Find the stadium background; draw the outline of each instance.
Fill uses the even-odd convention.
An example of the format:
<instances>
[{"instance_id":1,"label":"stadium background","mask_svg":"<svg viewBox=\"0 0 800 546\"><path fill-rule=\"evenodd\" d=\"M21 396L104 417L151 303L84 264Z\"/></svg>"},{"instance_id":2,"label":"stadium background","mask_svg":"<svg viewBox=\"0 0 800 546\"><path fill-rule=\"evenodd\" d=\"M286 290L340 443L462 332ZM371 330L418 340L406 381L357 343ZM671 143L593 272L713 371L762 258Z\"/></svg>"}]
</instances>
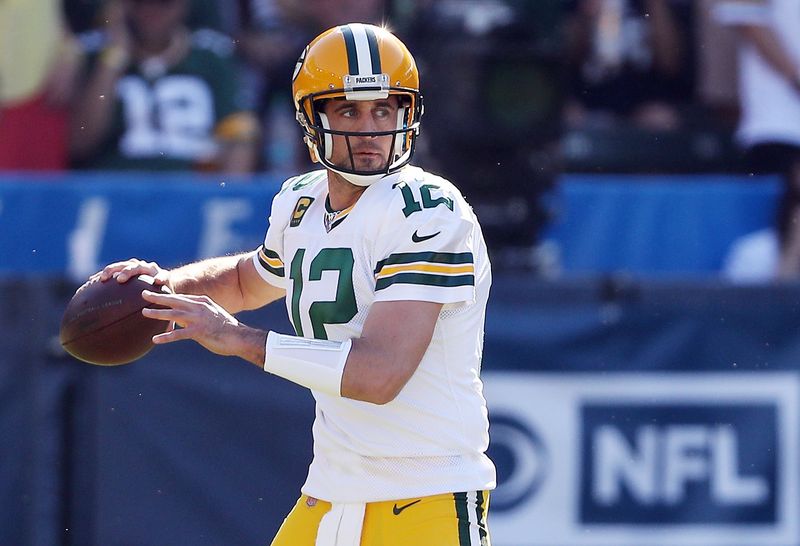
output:
<instances>
[{"instance_id":1,"label":"stadium background","mask_svg":"<svg viewBox=\"0 0 800 546\"><path fill-rule=\"evenodd\" d=\"M443 15L440 22L448 54L423 53L429 70L443 80L475 90L491 81L496 95L450 97L436 84L426 98L432 136L419 157L461 184L484 222L497 266L487 319L484 373L499 480L490 520L494 546L800 546L800 386L799 285L794 281L763 281L768 252L736 265L734 249L770 233L781 187L778 178L753 176L742 168L729 125L707 121L659 133L634 127L564 127L557 115L560 89L558 44L546 36L523 44L513 24L487 43L485 34L470 40ZM295 499L310 459L313 401L305 390L229 359L212 356L193 344L157 348L135 365L106 369L81 364L63 354L56 337L65 302L88 274L110 261L139 255L169 266L208 256L254 248L264 235L269 204L285 174L275 165L244 177L208 174L129 172L0 172L0 546L265 544ZM290 332L283 307L244 314L245 322ZM501 116L503 100L516 100L497 91L513 81L530 100L515 102L515 118ZM465 2L518 9L524 2ZM437 138L444 142L438 158L429 153ZM523 8L513 20L531 24Z\"/></svg>"}]
</instances>

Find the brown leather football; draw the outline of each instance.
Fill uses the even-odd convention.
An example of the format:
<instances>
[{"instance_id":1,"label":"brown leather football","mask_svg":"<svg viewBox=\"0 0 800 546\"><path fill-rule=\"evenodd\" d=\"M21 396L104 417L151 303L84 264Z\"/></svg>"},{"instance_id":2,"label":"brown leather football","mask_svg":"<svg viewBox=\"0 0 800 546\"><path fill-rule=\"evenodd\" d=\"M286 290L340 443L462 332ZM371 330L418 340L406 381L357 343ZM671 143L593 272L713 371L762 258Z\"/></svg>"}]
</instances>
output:
<instances>
[{"instance_id":1,"label":"brown leather football","mask_svg":"<svg viewBox=\"0 0 800 546\"><path fill-rule=\"evenodd\" d=\"M171 292L165 285L154 285L152 277L141 275L119 284L114 278L104 282L92 278L79 288L66 307L60 326L60 342L64 349L74 357L88 363L106 366L112 366L129 363L142 357L153 347L152 336L165 332L169 322L144 317L140 311L145 307L159 307L146 302L140 294L144 290Z\"/></svg>"}]
</instances>

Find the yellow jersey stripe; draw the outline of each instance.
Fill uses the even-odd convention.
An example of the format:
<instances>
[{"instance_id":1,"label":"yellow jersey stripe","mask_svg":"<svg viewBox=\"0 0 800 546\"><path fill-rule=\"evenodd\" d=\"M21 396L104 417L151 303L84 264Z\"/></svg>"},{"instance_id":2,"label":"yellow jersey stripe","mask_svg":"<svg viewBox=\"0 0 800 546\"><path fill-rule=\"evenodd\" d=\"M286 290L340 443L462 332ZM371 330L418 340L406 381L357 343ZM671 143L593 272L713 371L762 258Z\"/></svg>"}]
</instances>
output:
<instances>
[{"instance_id":1,"label":"yellow jersey stripe","mask_svg":"<svg viewBox=\"0 0 800 546\"><path fill-rule=\"evenodd\" d=\"M259 250L259 256L263 262L264 262L275 268L279 268L284 266L283 262L279 258L275 258L269 257L265 254L263 250Z\"/></svg>"},{"instance_id":2,"label":"yellow jersey stripe","mask_svg":"<svg viewBox=\"0 0 800 546\"><path fill-rule=\"evenodd\" d=\"M402 264L404 265L390 266L383 267L375 278L383 278L400 273L432 273L448 275L449 274L474 274L474 264L463 265L429 264Z\"/></svg>"}]
</instances>

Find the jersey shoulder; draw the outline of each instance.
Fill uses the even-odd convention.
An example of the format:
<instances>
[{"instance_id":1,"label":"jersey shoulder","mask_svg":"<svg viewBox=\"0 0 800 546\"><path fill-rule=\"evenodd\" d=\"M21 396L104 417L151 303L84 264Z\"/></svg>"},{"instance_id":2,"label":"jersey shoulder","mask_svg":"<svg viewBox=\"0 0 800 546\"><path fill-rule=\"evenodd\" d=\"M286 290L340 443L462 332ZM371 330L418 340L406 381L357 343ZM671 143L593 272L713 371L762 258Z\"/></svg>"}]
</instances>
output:
<instances>
[{"instance_id":1,"label":"jersey shoulder","mask_svg":"<svg viewBox=\"0 0 800 546\"><path fill-rule=\"evenodd\" d=\"M326 194L326 170L316 170L287 179L283 184L273 199L271 216L276 220L282 217L288 219L301 200L305 200L307 205L319 198L323 198Z\"/></svg>"},{"instance_id":2,"label":"jersey shoulder","mask_svg":"<svg viewBox=\"0 0 800 546\"><path fill-rule=\"evenodd\" d=\"M468 237L477 223L475 216L457 188L447 180L418 168L413 167L405 169L389 183L382 186L379 193L370 205L373 225L380 226L375 230L376 239L386 241L411 242L415 248L433 248L439 245L450 246L457 238Z\"/></svg>"},{"instance_id":3,"label":"jersey shoulder","mask_svg":"<svg viewBox=\"0 0 800 546\"><path fill-rule=\"evenodd\" d=\"M474 215L471 208L457 187L447 179L416 167L408 167L402 171L399 177L391 186L391 203L387 206L390 212L399 211L404 218L409 219L413 223L428 222L433 216L445 221L449 218L453 221L459 220L474 221Z\"/></svg>"},{"instance_id":4,"label":"jersey shoulder","mask_svg":"<svg viewBox=\"0 0 800 546\"><path fill-rule=\"evenodd\" d=\"M404 183L411 187L420 188L423 186L435 186L446 189L449 192L461 195L457 187L447 179L441 176L424 170L418 167L408 167L399 173L398 182Z\"/></svg>"},{"instance_id":5,"label":"jersey shoulder","mask_svg":"<svg viewBox=\"0 0 800 546\"><path fill-rule=\"evenodd\" d=\"M458 190L448 180L415 168L405 170L391 183L391 189L382 188L387 199L379 208L382 215L380 227L376 232L373 250L376 300L403 300L407 299L452 304L474 301L476 272L480 266L480 236L474 216Z\"/></svg>"},{"instance_id":6,"label":"jersey shoulder","mask_svg":"<svg viewBox=\"0 0 800 546\"><path fill-rule=\"evenodd\" d=\"M325 169L322 169L309 172L289 178L282 184L280 189L275 198L290 201L295 199L299 196L308 194L314 196L318 195L325 192L327 187L326 184L327 178Z\"/></svg>"}]
</instances>

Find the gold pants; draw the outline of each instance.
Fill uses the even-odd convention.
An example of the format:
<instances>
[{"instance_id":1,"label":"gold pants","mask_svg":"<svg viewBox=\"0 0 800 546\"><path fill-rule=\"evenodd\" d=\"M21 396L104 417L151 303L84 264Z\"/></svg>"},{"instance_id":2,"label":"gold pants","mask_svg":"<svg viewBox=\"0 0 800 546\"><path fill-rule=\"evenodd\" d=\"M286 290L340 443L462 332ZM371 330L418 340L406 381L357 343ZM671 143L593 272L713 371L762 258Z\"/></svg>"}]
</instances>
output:
<instances>
[{"instance_id":1,"label":"gold pants","mask_svg":"<svg viewBox=\"0 0 800 546\"><path fill-rule=\"evenodd\" d=\"M489 491L479 491L467 493L451 493L419 498L367 503L362 528L360 546L491 546L486 520L489 501ZM331 503L302 495L286 518L273 541L271 546L315 546L319 525L322 518L331 508Z\"/></svg>"}]
</instances>

